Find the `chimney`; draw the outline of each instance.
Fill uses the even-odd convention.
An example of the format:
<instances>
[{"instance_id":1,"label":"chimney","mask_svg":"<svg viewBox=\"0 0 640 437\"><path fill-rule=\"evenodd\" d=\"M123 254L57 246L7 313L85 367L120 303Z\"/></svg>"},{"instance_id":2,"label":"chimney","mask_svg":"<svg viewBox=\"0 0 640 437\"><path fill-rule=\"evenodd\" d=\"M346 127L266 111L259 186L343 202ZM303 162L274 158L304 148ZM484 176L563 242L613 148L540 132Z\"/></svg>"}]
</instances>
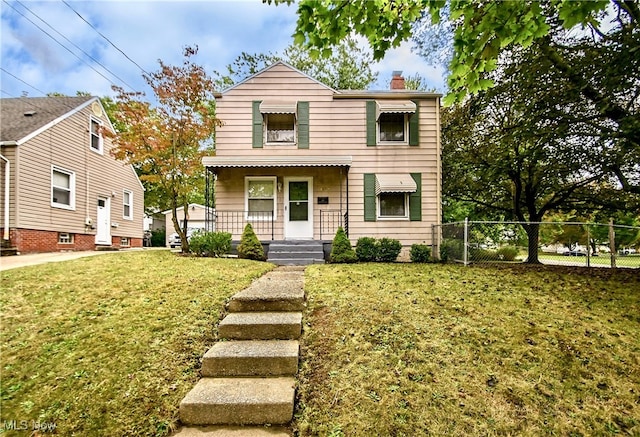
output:
<instances>
[{"instance_id":1,"label":"chimney","mask_svg":"<svg viewBox=\"0 0 640 437\"><path fill-rule=\"evenodd\" d=\"M402 76L402 71L393 71L392 73L392 77L390 87L391 90L404 90L405 88L405 80Z\"/></svg>"}]
</instances>

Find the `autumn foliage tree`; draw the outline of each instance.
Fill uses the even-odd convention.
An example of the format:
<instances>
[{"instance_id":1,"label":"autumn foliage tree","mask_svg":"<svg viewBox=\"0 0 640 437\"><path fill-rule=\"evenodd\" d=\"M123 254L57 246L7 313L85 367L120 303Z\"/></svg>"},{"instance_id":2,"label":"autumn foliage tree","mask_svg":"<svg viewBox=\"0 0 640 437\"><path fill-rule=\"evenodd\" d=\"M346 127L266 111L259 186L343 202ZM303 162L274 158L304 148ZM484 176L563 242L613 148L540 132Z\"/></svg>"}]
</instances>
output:
<instances>
[{"instance_id":1,"label":"autumn foliage tree","mask_svg":"<svg viewBox=\"0 0 640 437\"><path fill-rule=\"evenodd\" d=\"M115 141L116 147L113 153L116 158L132 164L137 170L147 189L165 197L171 211L174 228L181 238L183 252L190 251L187 236L188 206L196 188L204 183L204 168L201 161L203 155L212 153L214 129L222 123L215 117L214 98L214 84L203 68L192 61L197 52L197 47L185 47L182 66L170 66L159 60L160 70L143 76L155 94L157 107L143 100L144 94L137 92L126 92L122 88L114 87L116 93L116 109L113 114L116 125L121 126ZM177 215L178 207L183 207L186 215L181 227Z\"/></svg>"}]
</instances>

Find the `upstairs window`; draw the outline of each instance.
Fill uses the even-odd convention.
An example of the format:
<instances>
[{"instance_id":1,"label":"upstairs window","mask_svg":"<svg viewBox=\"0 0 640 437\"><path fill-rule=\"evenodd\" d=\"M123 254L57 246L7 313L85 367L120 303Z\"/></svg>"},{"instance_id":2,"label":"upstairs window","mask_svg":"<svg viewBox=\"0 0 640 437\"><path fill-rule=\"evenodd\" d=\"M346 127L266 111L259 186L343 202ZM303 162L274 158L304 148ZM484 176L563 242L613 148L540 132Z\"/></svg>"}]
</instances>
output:
<instances>
[{"instance_id":1,"label":"upstairs window","mask_svg":"<svg viewBox=\"0 0 640 437\"><path fill-rule=\"evenodd\" d=\"M91 150L101 154L103 153L103 144L102 127L102 123L98 120L92 117L90 119L90 146Z\"/></svg>"},{"instance_id":2,"label":"upstairs window","mask_svg":"<svg viewBox=\"0 0 640 437\"><path fill-rule=\"evenodd\" d=\"M367 130L367 146L388 145L404 145L419 146L418 131L418 108L415 102L408 100L386 100L376 101L372 100L366 102Z\"/></svg>"},{"instance_id":3,"label":"upstairs window","mask_svg":"<svg viewBox=\"0 0 640 437\"><path fill-rule=\"evenodd\" d=\"M261 148L265 146L296 146L301 149L305 149L309 148L309 102L275 102L253 101L253 129L252 148Z\"/></svg>"},{"instance_id":4,"label":"upstairs window","mask_svg":"<svg viewBox=\"0 0 640 437\"><path fill-rule=\"evenodd\" d=\"M51 184L51 206L66 209L75 209L75 174L72 172L55 166L52 167Z\"/></svg>"}]
</instances>

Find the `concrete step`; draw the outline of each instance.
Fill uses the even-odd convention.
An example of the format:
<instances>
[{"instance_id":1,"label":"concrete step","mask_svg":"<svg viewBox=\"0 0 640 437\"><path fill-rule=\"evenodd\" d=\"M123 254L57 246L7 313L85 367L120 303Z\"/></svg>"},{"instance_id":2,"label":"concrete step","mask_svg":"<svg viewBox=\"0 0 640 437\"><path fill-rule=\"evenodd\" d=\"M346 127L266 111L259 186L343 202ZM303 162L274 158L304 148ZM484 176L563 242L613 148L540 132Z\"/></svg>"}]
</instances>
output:
<instances>
[{"instance_id":1,"label":"concrete step","mask_svg":"<svg viewBox=\"0 0 640 437\"><path fill-rule=\"evenodd\" d=\"M294 376L297 372L298 364L299 342L295 340L253 340L251 341L237 341L219 342L206 352L203 358L201 371L203 377L248 376Z\"/></svg>"},{"instance_id":2,"label":"concrete step","mask_svg":"<svg viewBox=\"0 0 640 437\"><path fill-rule=\"evenodd\" d=\"M324 264L325 260L322 258L291 258L273 259L269 258L267 261L280 266L296 266L303 265L320 264Z\"/></svg>"},{"instance_id":3,"label":"concrete step","mask_svg":"<svg viewBox=\"0 0 640 437\"><path fill-rule=\"evenodd\" d=\"M182 423L189 425L246 425L269 424L284 424L290 421L293 415L295 384L294 377L279 377L277 378L202 378L181 402L179 410Z\"/></svg>"},{"instance_id":4,"label":"concrete step","mask_svg":"<svg viewBox=\"0 0 640 437\"><path fill-rule=\"evenodd\" d=\"M219 426L209 426L205 427L184 427L172 436L177 437L290 437L291 433L286 428L280 427L265 427Z\"/></svg>"},{"instance_id":5,"label":"concrete step","mask_svg":"<svg viewBox=\"0 0 640 437\"><path fill-rule=\"evenodd\" d=\"M265 311L269 312L284 311L302 311L305 307L305 297L303 287L303 280L300 274L291 273L273 274L271 273L264 276L261 281L255 282L247 288L235 294L229 302L227 307L229 311L234 312Z\"/></svg>"},{"instance_id":6,"label":"concrete step","mask_svg":"<svg viewBox=\"0 0 640 437\"><path fill-rule=\"evenodd\" d=\"M294 339L298 339L301 333L302 319L302 312L235 312L229 314L218 324L218 334L220 338L224 338L232 340L273 340L278 339L283 340Z\"/></svg>"}]
</instances>

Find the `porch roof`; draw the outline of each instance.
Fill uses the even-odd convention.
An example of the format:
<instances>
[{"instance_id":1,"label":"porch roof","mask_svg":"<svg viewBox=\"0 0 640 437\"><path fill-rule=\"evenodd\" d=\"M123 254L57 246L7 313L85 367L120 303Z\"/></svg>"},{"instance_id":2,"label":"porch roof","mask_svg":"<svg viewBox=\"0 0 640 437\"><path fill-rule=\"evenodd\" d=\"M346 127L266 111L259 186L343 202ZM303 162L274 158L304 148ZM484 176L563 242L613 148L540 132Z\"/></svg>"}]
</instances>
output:
<instances>
[{"instance_id":1,"label":"porch roof","mask_svg":"<svg viewBox=\"0 0 640 437\"><path fill-rule=\"evenodd\" d=\"M203 157L202 162L205 167L214 169L223 168L254 168L277 167L350 167L352 163L352 156L308 156L260 156L256 157L240 156L221 157L217 156Z\"/></svg>"}]
</instances>

